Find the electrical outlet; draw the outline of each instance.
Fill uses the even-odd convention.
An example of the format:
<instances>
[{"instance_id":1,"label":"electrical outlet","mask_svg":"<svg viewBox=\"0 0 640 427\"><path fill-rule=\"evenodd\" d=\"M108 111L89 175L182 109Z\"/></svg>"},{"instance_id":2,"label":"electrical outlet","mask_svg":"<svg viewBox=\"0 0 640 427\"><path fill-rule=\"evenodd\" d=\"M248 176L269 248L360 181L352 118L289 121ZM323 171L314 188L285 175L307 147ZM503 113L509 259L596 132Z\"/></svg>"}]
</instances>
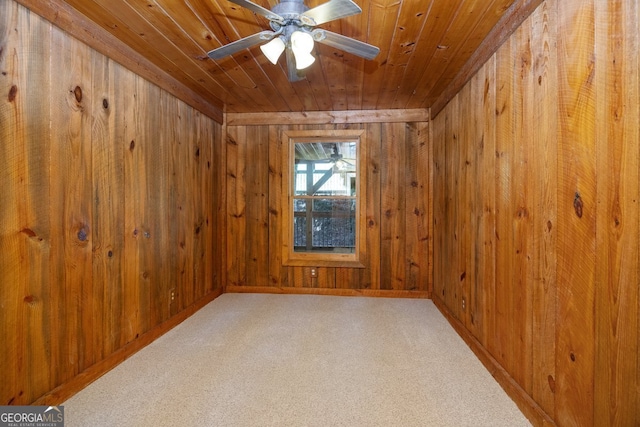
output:
<instances>
[{"instance_id":1,"label":"electrical outlet","mask_svg":"<svg viewBox=\"0 0 640 427\"><path fill-rule=\"evenodd\" d=\"M462 301L462 309L465 310L466 308L466 300L463 296Z\"/></svg>"},{"instance_id":2,"label":"electrical outlet","mask_svg":"<svg viewBox=\"0 0 640 427\"><path fill-rule=\"evenodd\" d=\"M170 292L170 300L173 301L175 300L175 289L171 289Z\"/></svg>"},{"instance_id":3,"label":"electrical outlet","mask_svg":"<svg viewBox=\"0 0 640 427\"><path fill-rule=\"evenodd\" d=\"M318 277L317 276L317 272L316 268L312 268L310 272L312 278Z\"/></svg>"}]
</instances>

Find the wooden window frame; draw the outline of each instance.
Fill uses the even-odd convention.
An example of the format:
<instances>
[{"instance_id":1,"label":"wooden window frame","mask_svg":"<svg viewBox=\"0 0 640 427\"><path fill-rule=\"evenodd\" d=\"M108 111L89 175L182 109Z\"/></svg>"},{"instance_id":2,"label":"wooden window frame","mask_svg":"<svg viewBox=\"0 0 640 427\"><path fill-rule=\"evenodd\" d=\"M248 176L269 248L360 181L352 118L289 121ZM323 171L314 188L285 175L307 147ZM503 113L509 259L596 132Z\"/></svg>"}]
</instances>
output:
<instances>
[{"instance_id":1,"label":"wooden window frame","mask_svg":"<svg viewBox=\"0 0 640 427\"><path fill-rule=\"evenodd\" d=\"M363 136L365 130L322 130L300 131L287 130L282 132L283 154L283 167L284 175L282 181L283 204L282 209L283 214L282 255L283 265L288 266L346 267L355 268L365 268L364 262L366 255L366 188L364 184L364 178L366 174L366 144ZM327 140L339 142L348 142L353 141L357 142L356 191L356 228L355 249L353 253L307 252L295 252L293 242L293 222L294 216L293 207L295 143L300 142L323 142Z\"/></svg>"}]
</instances>

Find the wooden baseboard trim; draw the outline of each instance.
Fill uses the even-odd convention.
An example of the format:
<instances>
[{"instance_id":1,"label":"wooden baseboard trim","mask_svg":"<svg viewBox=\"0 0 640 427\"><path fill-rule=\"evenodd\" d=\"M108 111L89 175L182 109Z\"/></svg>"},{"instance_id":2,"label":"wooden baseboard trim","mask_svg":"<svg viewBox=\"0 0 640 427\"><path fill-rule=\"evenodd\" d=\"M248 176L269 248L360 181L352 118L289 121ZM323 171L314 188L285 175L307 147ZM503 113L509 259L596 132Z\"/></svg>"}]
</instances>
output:
<instances>
[{"instance_id":1,"label":"wooden baseboard trim","mask_svg":"<svg viewBox=\"0 0 640 427\"><path fill-rule=\"evenodd\" d=\"M471 349L495 379L516 404L529 421L536 427L556 427L555 423L551 418L513 378L509 374L488 351L469 331L460 320L454 317L443 301L434 296L433 301L436 306Z\"/></svg>"},{"instance_id":2,"label":"wooden baseboard trim","mask_svg":"<svg viewBox=\"0 0 640 427\"><path fill-rule=\"evenodd\" d=\"M145 347L167 332L172 329L219 296L224 292L221 287L207 295L161 324L148 331L138 338L122 347L110 355L85 370L67 382L47 393L32 403L32 405L59 405L102 376L137 352Z\"/></svg>"},{"instance_id":3,"label":"wooden baseboard trim","mask_svg":"<svg viewBox=\"0 0 640 427\"><path fill-rule=\"evenodd\" d=\"M400 298L410 298L429 299L432 295L427 291L386 290L356 289L318 288L280 287L258 286L226 286L225 293L258 293L281 294L295 294L316 295L339 296L354 296L377 297Z\"/></svg>"}]
</instances>

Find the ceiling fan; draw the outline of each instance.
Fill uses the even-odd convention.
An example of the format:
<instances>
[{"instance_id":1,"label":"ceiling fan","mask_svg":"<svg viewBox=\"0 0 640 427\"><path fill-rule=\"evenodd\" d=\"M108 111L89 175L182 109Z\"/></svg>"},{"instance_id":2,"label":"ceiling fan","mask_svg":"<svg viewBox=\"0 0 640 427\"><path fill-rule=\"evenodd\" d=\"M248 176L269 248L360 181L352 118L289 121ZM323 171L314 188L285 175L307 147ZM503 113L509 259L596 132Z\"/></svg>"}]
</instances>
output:
<instances>
[{"instance_id":1,"label":"ceiling fan","mask_svg":"<svg viewBox=\"0 0 640 427\"><path fill-rule=\"evenodd\" d=\"M298 72L312 64L316 60L311 54L315 42L319 42L364 58L370 60L376 57L379 52L379 48L346 36L315 27L324 23L360 13L362 9L352 0L331 0L311 9L304 4L304 0L283 0L270 10L248 0L228 0L233 3L246 8L267 18L272 31L267 30L249 36L212 50L207 54L211 59L216 60L253 46L262 43L261 49L267 58L275 65L281 54L285 52L289 82L298 81L305 77Z\"/></svg>"}]
</instances>

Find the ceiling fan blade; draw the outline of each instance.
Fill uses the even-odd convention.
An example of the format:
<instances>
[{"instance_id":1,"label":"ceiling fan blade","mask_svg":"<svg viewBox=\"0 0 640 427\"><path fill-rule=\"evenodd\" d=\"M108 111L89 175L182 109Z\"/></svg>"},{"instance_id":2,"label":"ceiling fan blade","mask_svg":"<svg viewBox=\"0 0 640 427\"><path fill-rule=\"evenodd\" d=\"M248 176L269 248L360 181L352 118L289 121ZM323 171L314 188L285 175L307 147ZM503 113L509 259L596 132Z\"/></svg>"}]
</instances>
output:
<instances>
[{"instance_id":1,"label":"ceiling fan blade","mask_svg":"<svg viewBox=\"0 0 640 427\"><path fill-rule=\"evenodd\" d=\"M248 0L227 0L233 3L248 9L260 15L264 16L271 21L274 21L283 24L285 19L281 16L259 5Z\"/></svg>"},{"instance_id":2,"label":"ceiling fan blade","mask_svg":"<svg viewBox=\"0 0 640 427\"><path fill-rule=\"evenodd\" d=\"M251 35L207 52L209 57L214 60L220 59L227 56L265 41L271 40L276 34L274 31L263 31L262 32Z\"/></svg>"},{"instance_id":3,"label":"ceiling fan blade","mask_svg":"<svg viewBox=\"0 0 640 427\"><path fill-rule=\"evenodd\" d=\"M285 49L286 57L287 71L288 81L293 82L299 81L304 79L304 75L301 75L297 69L296 66L295 56L290 48Z\"/></svg>"},{"instance_id":4,"label":"ceiling fan blade","mask_svg":"<svg viewBox=\"0 0 640 427\"><path fill-rule=\"evenodd\" d=\"M359 41L358 40L325 30L316 29L312 32L314 39L319 42L330 46L353 54L369 60L374 59L378 54L380 50L378 47Z\"/></svg>"},{"instance_id":5,"label":"ceiling fan blade","mask_svg":"<svg viewBox=\"0 0 640 427\"><path fill-rule=\"evenodd\" d=\"M309 17L318 25L334 20L357 14L362 12L362 9L355 3L351 0L331 0L327 2L304 12L301 16Z\"/></svg>"}]
</instances>

